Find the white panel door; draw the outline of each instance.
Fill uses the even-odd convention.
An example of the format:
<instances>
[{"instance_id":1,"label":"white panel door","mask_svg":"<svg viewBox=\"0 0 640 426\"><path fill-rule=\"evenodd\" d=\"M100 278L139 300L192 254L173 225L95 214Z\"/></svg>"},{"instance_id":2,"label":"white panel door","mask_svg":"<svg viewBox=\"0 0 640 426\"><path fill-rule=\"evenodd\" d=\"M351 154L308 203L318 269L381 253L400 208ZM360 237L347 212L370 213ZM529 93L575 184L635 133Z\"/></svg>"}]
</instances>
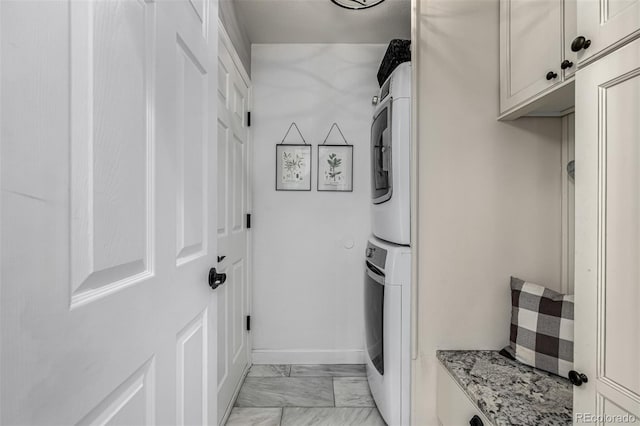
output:
<instances>
[{"instance_id":1,"label":"white panel door","mask_svg":"<svg viewBox=\"0 0 640 426\"><path fill-rule=\"evenodd\" d=\"M247 111L249 103L249 80L233 60L231 44L222 32L219 44L218 71L218 118L217 122L218 142L218 253L225 258L219 263L221 270L227 274L227 283L218 290L218 417L221 421L228 412L232 401L249 363L249 341L245 323L249 305L249 278L248 237L245 218L248 211L248 166L249 158L247 122Z\"/></svg>"},{"instance_id":2,"label":"white panel door","mask_svg":"<svg viewBox=\"0 0 640 426\"><path fill-rule=\"evenodd\" d=\"M208 269L215 264L216 234L216 141L217 5L209 9L208 0L160 2L149 0L57 1L2 1L0 5L1 75L1 213L1 376L0 423L36 425L108 424L137 425L215 423L217 382L215 365L217 301L207 282Z\"/></svg>"},{"instance_id":3,"label":"white panel door","mask_svg":"<svg viewBox=\"0 0 640 426\"><path fill-rule=\"evenodd\" d=\"M562 72L560 66L563 59L562 39L563 35L563 0L502 0L500 4L501 84L501 112L504 112L526 101L562 81ZM549 72L557 73L556 78L546 79ZM471 77L474 71L470 70Z\"/></svg>"},{"instance_id":4,"label":"white panel door","mask_svg":"<svg viewBox=\"0 0 640 426\"><path fill-rule=\"evenodd\" d=\"M627 42L629 38L640 36L640 0L579 0L577 11L578 20L577 25L577 34L590 40L590 46L578 52L579 61L583 62L604 52L609 48L620 42Z\"/></svg>"},{"instance_id":5,"label":"white panel door","mask_svg":"<svg viewBox=\"0 0 640 426\"><path fill-rule=\"evenodd\" d=\"M640 129L637 122L640 115L640 41L636 41L578 71L576 97L576 124L575 233L576 237L575 256L575 370L587 376L588 382L574 388L574 419L576 423L591 423L587 418L578 416L594 415L606 419L597 424L629 424L629 416L640 418L640 269Z\"/></svg>"}]
</instances>

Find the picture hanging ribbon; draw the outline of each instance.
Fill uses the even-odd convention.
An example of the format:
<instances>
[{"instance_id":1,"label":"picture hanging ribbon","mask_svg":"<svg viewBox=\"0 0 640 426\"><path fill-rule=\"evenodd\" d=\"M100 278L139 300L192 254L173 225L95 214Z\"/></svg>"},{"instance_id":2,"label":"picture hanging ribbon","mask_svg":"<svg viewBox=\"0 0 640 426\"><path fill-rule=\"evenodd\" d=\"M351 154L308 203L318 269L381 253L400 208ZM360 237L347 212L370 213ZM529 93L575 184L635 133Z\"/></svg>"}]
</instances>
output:
<instances>
[{"instance_id":1,"label":"picture hanging ribbon","mask_svg":"<svg viewBox=\"0 0 640 426\"><path fill-rule=\"evenodd\" d=\"M286 144L285 143L285 141L292 128L295 127L295 128L302 140L304 144L304 145L308 145L308 144L303 136L296 123L294 122L292 122L281 142L280 145Z\"/></svg>"},{"instance_id":2,"label":"picture hanging ribbon","mask_svg":"<svg viewBox=\"0 0 640 426\"><path fill-rule=\"evenodd\" d=\"M334 128L336 128L340 134L345 144L345 145L349 145L349 144L341 130L337 124L337 123L334 122L331 127L322 145L325 145L330 135Z\"/></svg>"}]
</instances>

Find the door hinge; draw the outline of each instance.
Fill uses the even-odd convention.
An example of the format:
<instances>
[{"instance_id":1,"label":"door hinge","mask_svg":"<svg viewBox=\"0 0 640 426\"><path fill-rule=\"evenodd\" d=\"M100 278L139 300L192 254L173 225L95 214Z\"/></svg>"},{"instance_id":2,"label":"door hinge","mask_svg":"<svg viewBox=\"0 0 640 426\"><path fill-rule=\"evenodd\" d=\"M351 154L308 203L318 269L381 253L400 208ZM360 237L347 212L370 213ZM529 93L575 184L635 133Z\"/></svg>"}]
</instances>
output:
<instances>
[{"instance_id":1,"label":"door hinge","mask_svg":"<svg viewBox=\"0 0 640 426\"><path fill-rule=\"evenodd\" d=\"M246 214L246 227L247 229L251 229L251 214Z\"/></svg>"},{"instance_id":2,"label":"door hinge","mask_svg":"<svg viewBox=\"0 0 640 426\"><path fill-rule=\"evenodd\" d=\"M251 127L251 113L249 110L247 113L247 127Z\"/></svg>"},{"instance_id":3,"label":"door hinge","mask_svg":"<svg viewBox=\"0 0 640 426\"><path fill-rule=\"evenodd\" d=\"M246 331L251 331L251 316L249 315L250 316L246 316Z\"/></svg>"}]
</instances>

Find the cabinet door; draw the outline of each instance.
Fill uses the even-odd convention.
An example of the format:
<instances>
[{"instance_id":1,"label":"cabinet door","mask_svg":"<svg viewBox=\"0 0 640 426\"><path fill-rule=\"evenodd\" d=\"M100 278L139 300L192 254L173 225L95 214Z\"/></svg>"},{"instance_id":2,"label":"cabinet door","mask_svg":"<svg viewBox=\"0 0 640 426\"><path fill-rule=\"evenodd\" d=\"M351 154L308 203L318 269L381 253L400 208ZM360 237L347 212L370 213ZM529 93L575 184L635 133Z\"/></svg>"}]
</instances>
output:
<instances>
[{"instance_id":1,"label":"cabinet door","mask_svg":"<svg viewBox=\"0 0 640 426\"><path fill-rule=\"evenodd\" d=\"M574 388L574 420L578 423L594 422L584 417L588 414L612 419L603 423L620 424L629 423L630 416L640 417L640 293L640 127L637 122L640 115L640 41L636 41L578 71L576 77L576 142L575 305L575 370L588 375L588 382Z\"/></svg>"},{"instance_id":2,"label":"cabinet door","mask_svg":"<svg viewBox=\"0 0 640 426\"><path fill-rule=\"evenodd\" d=\"M468 425L473 417L476 416L482 420L482 424L486 426L492 426L492 424L472 401L468 395L461 388L442 364L438 363L437 370L437 415L441 426L449 426Z\"/></svg>"},{"instance_id":3,"label":"cabinet door","mask_svg":"<svg viewBox=\"0 0 640 426\"><path fill-rule=\"evenodd\" d=\"M581 0L578 5L578 35L582 36L591 41L591 45L586 49L579 51L578 55L580 63L588 62L587 60L607 53L608 48L614 48L616 44L621 44L636 36L640 35L640 0Z\"/></svg>"},{"instance_id":4,"label":"cabinet door","mask_svg":"<svg viewBox=\"0 0 640 426\"><path fill-rule=\"evenodd\" d=\"M501 48L501 112L504 112L524 102L554 85L560 83L562 78L560 66L562 60L563 0L504 0L500 2L501 14L500 20L501 34L500 40ZM558 77L547 80L546 76L549 71L556 73Z\"/></svg>"},{"instance_id":5,"label":"cabinet door","mask_svg":"<svg viewBox=\"0 0 640 426\"><path fill-rule=\"evenodd\" d=\"M578 62L578 57L577 53L572 51L571 46L572 42L577 36L577 0L564 0L564 12L563 16L564 20L564 28L563 51L564 57L563 61L565 60L572 64L572 65L564 69L564 79L566 80L575 74Z\"/></svg>"}]
</instances>

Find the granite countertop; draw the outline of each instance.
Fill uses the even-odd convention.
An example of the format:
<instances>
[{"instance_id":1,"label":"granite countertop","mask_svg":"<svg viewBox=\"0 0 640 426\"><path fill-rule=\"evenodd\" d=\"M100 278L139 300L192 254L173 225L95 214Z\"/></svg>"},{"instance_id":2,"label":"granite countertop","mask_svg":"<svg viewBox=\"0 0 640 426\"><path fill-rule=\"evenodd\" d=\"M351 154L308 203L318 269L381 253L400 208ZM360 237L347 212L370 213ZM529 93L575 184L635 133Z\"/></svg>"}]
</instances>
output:
<instances>
[{"instance_id":1,"label":"granite countertop","mask_svg":"<svg viewBox=\"0 0 640 426\"><path fill-rule=\"evenodd\" d=\"M496 426L520 425L525 426L551 426L572 424L572 386L568 380L505 358L496 351L437 351L437 357L444 366L480 409L485 416Z\"/></svg>"}]
</instances>

